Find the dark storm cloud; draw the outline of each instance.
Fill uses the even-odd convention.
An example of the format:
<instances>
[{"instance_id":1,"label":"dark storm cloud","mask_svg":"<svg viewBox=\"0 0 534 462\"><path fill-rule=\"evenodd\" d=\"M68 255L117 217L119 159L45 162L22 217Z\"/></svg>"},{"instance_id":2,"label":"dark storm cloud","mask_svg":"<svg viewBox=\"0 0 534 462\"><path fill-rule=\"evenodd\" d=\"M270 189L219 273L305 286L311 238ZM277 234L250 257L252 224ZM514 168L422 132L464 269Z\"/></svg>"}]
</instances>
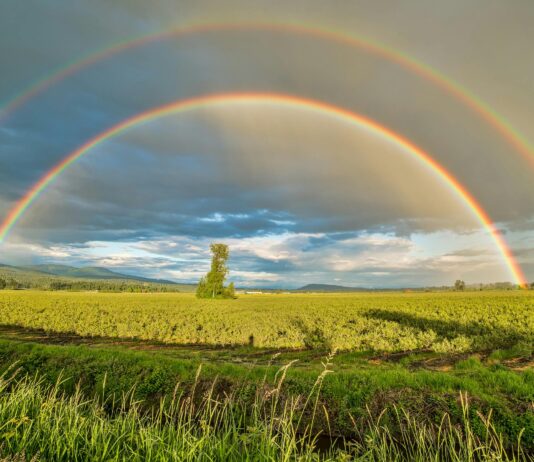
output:
<instances>
[{"instance_id":1,"label":"dark storm cloud","mask_svg":"<svg viewBox=\"0 0 534 462\"><path fill-rule=\"evenodd\" d=\"M312 233L301 247L299 237L292 240L285 251L312 255L309 260L272 259L249 253L234 256L236 264L245 272L276 273L304 271L307 265L334 267L327 257L342 252L347 241L360 253L373 244L356 241L363 233L383 233L407 243L411 235L449 229L459 233L472 232L477 226L456 197L423 167L362 134L354 137L337 126L342 123L260 110L239 117L233 109L226 113L201 112L177 123L160 121L137 129L115 141L107 142L67 170L42 196L15 228L13 239L72 250L88 241L131 242L181 235L196 239L253 238L285 233ZM16 200L45 172L82 143L116 123L139 112L173 100L220 91L273 91L313 97L357 111L402 133L429 152L464 183L495 220L514 235L532 232L534 184L532 171L497 131L443 90L393 64L363 51L313 38L265 32L210 33L150 44L102 61L45 92L0 123L0 215L5 215ZM217 19L308 21L365 35L408 52L457 79L478 96L493 104L532 140L534 96L530 86L534 63L527 58L533 38L533 5L517 3L512 7L495 2L448 2L438 6L418 1L386 8L373 2L335 2L335 8L319 3L232 2L223 12L218 2L101 2L17 2L10 0L0 5L0 61L7 64L0 75L0 100L7 100L33 80L93 50L129 37L168 27ZM390 284L413 276L407 268L396 269L340 263L366 283L372 282L372 272L389 274ZM187 264L135 256L127 268L140 267L142 258L162 271L186 271L196 257ZM447 265L446 258L484 259L487 249L444 251L436 264ZM515 250L529 268L530 241ZM83 253L71 255L76 261L100 259ZM417 260L423 272L433 264ZM316 277L330 278L331 271Z\"/></svg>"},{"instance_id":2,"label":"dark storm cloud","mask_svg":"<svg viewBox=\"0 0 534 462\"><path fill-rule=\"evenodd\" d=\"M53 231L68 228L72 233L71 242L88 238L87 232L93 233L93 240L115 232L137 234L178 233L203 236L241 236L287 229L303 232L334 232L370 229L389 231L409 221L411 231L427 227L471 226L458 202L423 169L413 167L412 161L382 142L371 140L365 133L353 135L352 128L331 123L317 128L320 117L308 114L306 121L292 126L286 115L275 113L254 117L259 126L250 125L248 113L241 110L236 120L219 125L219 115L200 114L196 117L168 121L153 134L150 124L129 135L94 149L57 179L56 183L46 191L20 223L20 235L47 230L45 238L55 240ZM347 136L346 147L338 146L335 152L329 153L330 137ZM384 159L378 162L374 157L375 149L384 151ZM218 127L215 137L204 136L213 126ZM406 183L405 175L417 175L417 181ZM351 144L362 150L354 157ZM450 223L451 212L455 214L457 223ZM425 196L427 190L433 190L433 197ZM240 133L248 134L244 142L241 138ZM441 207L434 207L437 199Z\"/></svg>"},{"instance_id":3,"label":"dark storm cloud","mask_svg":"<svg viewBox=\"0 0 534 462\"><path fill-rule=\"evenodd\" d=\"M351 50L340 53L328 53L337 47L314 42L313 52L308 51L309 40L291 37L287 46L288 38L265 33L249 34L187 38L184 43L155 45L102 62L32 103L32 111L24 110L10 123L26 126L23 133L42 133L36 141L25 138L15 157L15 169L25 172L42 170L44 159L51 165L86 139L130 115L170 100L208 92L242 90L279 91L314 96L359 110L401 131L428 149L467 184L497 220L510 220L532 213L530 197L533 192L530 171L508 154L508 148L478 121L430 85L423 84L395 67ZM347 72L332 74L331 69L360 69L363 61L365 70L377 68L372 78L368 72ZM505 189L487 186L501 183L511 176L515 177L514 185ZM13 160L10 149L5 149L3 154ZM389 85L392 78L396 85ZM423 116L431 112L431 117Z\"/></svg>"}]
</instances>

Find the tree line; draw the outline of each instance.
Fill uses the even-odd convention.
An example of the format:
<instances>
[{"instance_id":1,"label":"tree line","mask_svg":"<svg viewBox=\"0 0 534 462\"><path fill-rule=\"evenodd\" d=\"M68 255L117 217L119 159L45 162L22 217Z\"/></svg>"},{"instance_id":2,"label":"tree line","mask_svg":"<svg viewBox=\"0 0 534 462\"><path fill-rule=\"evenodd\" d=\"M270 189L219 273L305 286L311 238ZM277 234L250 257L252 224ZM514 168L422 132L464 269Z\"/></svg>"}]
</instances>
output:
<instances>
[{"instance_id":1,"label":"tree line","mask_svg":"<svg viewBox=\"0 0 534 462\"><path fill-rule=\"evenodd\" d=\"M456 280L453 286L454 291L475 290L504 290L527 289L534 290L534 282L528 283L524 286L520 286L516 284L509 282L484 283L472 284L468 285L462 280Z\"/></svg>"},{"instance_id":2,"label":"tree line","mask_svg":"<svg viewBox=\"0 0 534 462\"><path fill-rule=\"evenodd\" d=\"M143 293L164 292L179 292L179 289L170 284L160 284L148 283L120 280L116 281L106 280L78 280L56 279L44 281L18 280L11 277L5 278L0 278L0 290L5 289L11 290L34 289L57 291L92 291L115 292Z\"/></svg>"}]
</instances>

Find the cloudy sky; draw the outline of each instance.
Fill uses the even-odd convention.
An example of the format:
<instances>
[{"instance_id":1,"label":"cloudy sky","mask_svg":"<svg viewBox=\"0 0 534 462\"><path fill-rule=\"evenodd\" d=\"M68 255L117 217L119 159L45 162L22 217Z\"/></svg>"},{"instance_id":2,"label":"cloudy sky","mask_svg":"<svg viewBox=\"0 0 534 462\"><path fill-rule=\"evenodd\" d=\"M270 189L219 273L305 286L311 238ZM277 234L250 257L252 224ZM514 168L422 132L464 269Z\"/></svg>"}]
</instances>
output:
<instances>
[{"instance_id":1,"label":"cloudy sky","mask_svg":"<svg viewBox=\"0 0 534 462\"><path fill-rule=\"evenodd\" d=\"M426 151L472 194L500 229L529 281L534 279L534 160L534 110L534 4L531 0L385 1L287 1L77 0L5 0L0 3L0 216L3 220L28 189L65 156L91 138L123 120L166 103L208 94L234 92L273 92L317 100L350 110L384 125ZM513 280L493 240L460 196L423 163L393 141L318 110L263 101L243 105L232 101L153 119L100 144L68 168L37 198L0 245L0 262L12 264L49 263L104 266L131 274L193 282L209 267L209 242L225 242L231 246L230 278L239 286L293 287L316 282L373 287L397 287L450 284L458 277L472 283ZM319 35L267 27L271 24L297 24L375 43L430 68L491 109L495 117L523 138L523 153L486 118L442 86L381 55ZM237 23L250 26L238 28L220 27L153 40L82 67L31 94L32 86L98 51L135 38L196 25Z\"/></svg>"}]
</instances>

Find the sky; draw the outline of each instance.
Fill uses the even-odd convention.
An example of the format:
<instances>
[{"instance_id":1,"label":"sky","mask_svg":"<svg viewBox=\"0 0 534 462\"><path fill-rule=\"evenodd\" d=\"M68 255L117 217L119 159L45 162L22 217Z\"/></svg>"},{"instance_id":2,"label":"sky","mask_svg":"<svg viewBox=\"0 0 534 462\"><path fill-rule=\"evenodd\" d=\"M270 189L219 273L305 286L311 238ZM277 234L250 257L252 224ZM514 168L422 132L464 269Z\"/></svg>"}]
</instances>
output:
<instances>
[{"instance_id":1,"label":"sky","mask_svg":"<svg viewBox=\"0 0 534 462\"><path fill-rule=\"evenodd\" d=\"M320 101L377 122L422 149L464 186L491 218L529 281L534 281L534 56L534 4L531 0L385 1L286 1L78 0L5 0L0 5L0 218L3 222L26 192L69 153L114 125L150 109L179 100L221 93L275 93ZM459 194L426 164L392 139L315 107L261 100L242 103L230 100L222 104L209 104L145 121L96 145L54 179L20 217L0 244L0 263L20 265L46 263L101 266L126 273L195 283L209 267L209 243L222 241L230 246L230 278L237 286L294 288L313 282L365 287L411 287L452 284L458 278L470 283L513 281L513 276L490 234ZM196 26L192 32L170 35L129 47L54 78L63 69L97 52L140 37ZM374 44L434 70L439 79L429 79L383 54L331 37L335 34ZM450 82L491 111L504 129L522 135L523 151L467 102L438 81ZM32 93L36 81L47 83ZM302 32L320 29L328 34Z\"/></svg>"}]
</instances>

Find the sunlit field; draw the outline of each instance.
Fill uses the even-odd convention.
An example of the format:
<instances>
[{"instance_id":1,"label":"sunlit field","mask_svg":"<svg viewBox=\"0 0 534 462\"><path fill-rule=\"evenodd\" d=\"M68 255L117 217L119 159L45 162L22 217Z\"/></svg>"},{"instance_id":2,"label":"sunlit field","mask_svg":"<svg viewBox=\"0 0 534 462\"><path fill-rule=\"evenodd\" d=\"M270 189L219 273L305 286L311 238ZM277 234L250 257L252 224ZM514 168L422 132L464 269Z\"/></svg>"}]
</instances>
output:
<instances>
[{"instance_id":1,"label":"sunlit field","mask_svg":"<svg viewBox=\"0 0 534 462\"><path fill-rule=\"evenodd\" d=\"M301 349L310 348L327 350L393 352L420 350L439 352L467 352L510 347L520 343L531 343L534 338L534 291L411 293L313 294L284 294L242 295L236 300L197 300L193 294L125 294L18 291L0 291L0 319L2 323L59 333L72 333L82 336L149 340L168 343L222 346L250 345L261 348Z\"/></svg>"},{"instance_id":2,"label":"sunlit field","mask_svg":"<svg viewBox=\"0 0 534 462\"><path fill-rule=\"evenodd\" d=\"M0 291L0 390L0 415L3 423L0 455L50 460L257 460L363 460L367 461L414 460L528 460L534 448L534 377L532 357L534 334L534 295L533 291L403 293L397 292L340 294L276 294L242 295L236 300L201 300L190 294L139 294L84 292L13 291Z\"/></svg>"}]
</instances>

